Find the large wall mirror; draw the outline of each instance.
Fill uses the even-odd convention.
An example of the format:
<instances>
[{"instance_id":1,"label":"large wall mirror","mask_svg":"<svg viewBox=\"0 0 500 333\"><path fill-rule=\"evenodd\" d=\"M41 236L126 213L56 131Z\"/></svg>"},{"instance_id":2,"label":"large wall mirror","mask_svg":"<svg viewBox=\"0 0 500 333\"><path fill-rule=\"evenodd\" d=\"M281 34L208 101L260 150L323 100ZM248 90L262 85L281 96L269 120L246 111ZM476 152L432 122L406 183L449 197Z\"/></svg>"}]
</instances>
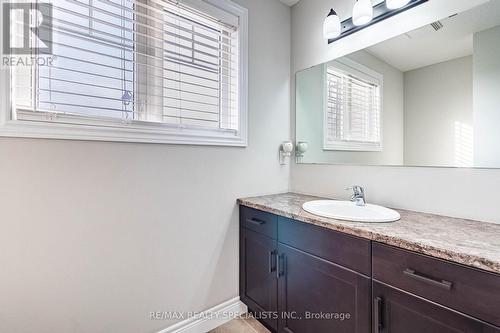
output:
<instances>
[{"instance_id":1,"label":"large wall mirror","mask_svg":"<svg viewBox=\"0 0 500 333\"><path fill-rule=\"evenodd\" d=\"M410 166L464 167L500 168L500 0L493 0L468 11L446 18L338 59L296 73L296 140L302 149L296 161L303 163Z\"/></svg>"}]
</instances>

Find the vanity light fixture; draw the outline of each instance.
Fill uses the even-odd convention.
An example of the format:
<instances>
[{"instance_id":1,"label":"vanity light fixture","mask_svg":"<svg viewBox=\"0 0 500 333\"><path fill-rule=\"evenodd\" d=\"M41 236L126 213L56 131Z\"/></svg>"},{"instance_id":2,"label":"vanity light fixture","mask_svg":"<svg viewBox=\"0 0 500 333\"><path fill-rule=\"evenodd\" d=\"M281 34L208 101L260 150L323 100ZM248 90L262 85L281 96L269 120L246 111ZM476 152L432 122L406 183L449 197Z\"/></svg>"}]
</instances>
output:
<instances>
[{"instance_id":1,"label":"vanity light fixture","mask_svg":"<svg viewBox=\"0 0 500 333\"><path fill-rule=\"evenodd\" d=\"M361 26L369 23L373 18L373 9L371 0L357 0L355 4L354 3L352 19L354 25L357 26Z\"/></svg>"},{"instance_id":2,"label":"vanity light fixture","mask_svg":"<svg viewBox=\"0 0 500 333\"><path fill-rule=\"evenodd\" d=\"M398 9L406 5L411 1L409 0L386 0L386 5L388 9Z\"/></svg>"},{"instance_id":3,"label":"vanity light fixture","mask_svg":"<svg viewBox=\"0 0 500 333\"><path fill-rule=\"evenodd\" d=\"M425 3L430 0L386 0L381 2L374 6L372 4L372 0L356 0L353 8L352 17L340 23L340 34L335 33L330 35L326 32L335 31L332 24L333 20L335 19L333 13L337 19L339 16L333 9L329 12L333 15L329 14L325 20L323 32L325 38L328 38L328 45L338 40L348 36L365 28L382 21L388 18ZM336 37L331 36L336 35Z\"/></svg>"},{"instance_id":4,"label":"vanity light fixture","mask_svg":"<svg viewBox=\"0 0 500 333\"><path fill-rule=\"evenodd\" d=\"M329 13L327 17L325 18L323 26L323 34L325 39L329 40L337 37L340 36L341 32L341 24L339 16L337 14L333 8L332 8Z\"/></svg>"}]
</instances>

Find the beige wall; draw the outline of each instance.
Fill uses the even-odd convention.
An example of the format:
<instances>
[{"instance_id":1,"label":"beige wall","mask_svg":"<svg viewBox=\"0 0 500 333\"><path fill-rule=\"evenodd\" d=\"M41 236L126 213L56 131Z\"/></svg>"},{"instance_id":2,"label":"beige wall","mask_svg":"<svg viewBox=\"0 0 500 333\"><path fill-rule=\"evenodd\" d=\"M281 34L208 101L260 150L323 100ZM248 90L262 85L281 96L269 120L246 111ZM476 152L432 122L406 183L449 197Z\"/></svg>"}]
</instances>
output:
<instances>
[{"instance_id":1,"label":"beige wall","mask_svg":"<svg viewBox=\"0 0 500 333\"><path fill-rule=\"evenodd\" d=\"M491 29L474 34L474 127L474 160L476 164L486 167L496 166L500 164L500 132L498 126L500 122L500 114L499 110L500 106L500 60L498 56L500 52L500 25Z\"/></svg>"},{"instance_id":2,"label":"beige wall","mask_svg":"<svg viewBox=\"0 0 500 333\"><path fill-rule=\"evenodd\" d=\"M290 168L278 166L278 145L290 137L290 9L275 0L235 0L249 9L250 31L249 145L246 149L143 144L15 139L0 138L0 296L0 332L19 333L123 333L154 332L169 326L173 322L149 320L149 311L201 311L238 296L238 211L235 203L236 197L287 191Z\"/></svg>"},{"instance_id":3,"label":"beige wall","mask_svg":"<svg viewBox=\"0 0 500 333\"><path fill-rule=\"evenodd\" d=\"M395 207L496 222L500 223L498 207L491 205L485 195L489 198L500 198L500 170L447 169L429 168L383 167L363 167L320 165L299 165L293 164L291 170L291 189L295 191L341 198L347 198L348 194L343 189L356 183L366 187L368 201ZM344 55L355 47L361 49L368 46L369 41L376 43L385 38L397 35L396 29L415 28L416 21L428 23L436 18L435 14L447 16L446 11L457 11L469 8L482 1L443 0L430 2L424 7L400 15L346 39L350 44L339 44L328 47L322 37L322 22L330 7L334 7L338 12L349 13L353 1L335 0L328 2L321 0L306 0L298 3L292 10L292 74L299 70L330 60L332 55ZM388 33L384 35L380 34L385 28ZM295 107L292 103L292 121Z\"/></svg>"},{"instance_id":4,"label":"beige wall","mask_svg":"<svg viewBox=\"0 0 500 333\"><path fill-rule=\"evenodd\" d=\"M405 124L404 137L404 164L420 166L473 166L473 96L472 55L420 68L404 73L404 88L405 92L404 103L404 120Z\"/></svg>"}]
</instances>

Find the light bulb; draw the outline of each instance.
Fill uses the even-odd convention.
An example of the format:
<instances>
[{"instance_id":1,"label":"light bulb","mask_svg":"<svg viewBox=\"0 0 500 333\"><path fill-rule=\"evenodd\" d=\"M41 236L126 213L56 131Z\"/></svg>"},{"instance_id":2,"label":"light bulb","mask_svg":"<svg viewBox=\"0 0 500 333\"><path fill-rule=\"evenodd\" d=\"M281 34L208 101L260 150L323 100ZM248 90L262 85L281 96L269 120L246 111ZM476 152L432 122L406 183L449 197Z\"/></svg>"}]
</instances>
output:
<instances>
[{"instance_id":1,"label":"light bulb","mask_svg":"<svg viewBox=\"0 0 500 333\"><path fill-rule=\"evenodd\" d=\"M331 9L330 12L326 18L325 17L323 28L323 35L325 39L329 40L337 37L340 36L341 32L341 24L339 16L337 14L334 9Z\"/></svg>"},{"instance_id":2,"label":"light bulb","mask_svg":"<svg viewBox=\"0 0 500 333\"><path fill-rule=\"evenodd\" d=\"M372 5L371 0L357 0L353 8L353 21L354 25L359 26L364 25L370 22L373 18L373 9Z\"/></svg>"},{"instance_id":3,"label":"light bulb","mask_svg":"<svg viewBox=\"0 0 500 333\"><path fill-rule=\"evenodd\" d=\"M386 7L389 9L397 9L402 7L406 5L411 1L409 0L386 0Z\"/></svg>"}]
</instances>

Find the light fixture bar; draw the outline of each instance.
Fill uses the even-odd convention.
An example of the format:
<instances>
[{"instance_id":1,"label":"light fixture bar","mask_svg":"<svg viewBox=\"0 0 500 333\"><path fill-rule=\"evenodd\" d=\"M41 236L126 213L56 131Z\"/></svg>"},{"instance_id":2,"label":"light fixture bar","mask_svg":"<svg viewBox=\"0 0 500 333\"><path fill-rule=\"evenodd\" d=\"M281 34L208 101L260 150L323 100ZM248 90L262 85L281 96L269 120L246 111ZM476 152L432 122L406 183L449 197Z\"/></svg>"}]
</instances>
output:
<instances>
[{"instance_id":1,"label":"light fixture bar","mask_svg":"<svg viewBox=\"0 0 500 333\"><path fill-rule=\"evenodd\" d=\"M382 21L388 18L408 10L429 1L430 0L412 0L407 4L401 8L390 10L392 9L387 8L385 0L373 7L373 19L368 23L364 25L358 26L355 25L352 18L346 20L341 23L341 33L339 37L328 39L328 45L338 40L348 36L365 28Z\"/></svg>"}]
</instances>

